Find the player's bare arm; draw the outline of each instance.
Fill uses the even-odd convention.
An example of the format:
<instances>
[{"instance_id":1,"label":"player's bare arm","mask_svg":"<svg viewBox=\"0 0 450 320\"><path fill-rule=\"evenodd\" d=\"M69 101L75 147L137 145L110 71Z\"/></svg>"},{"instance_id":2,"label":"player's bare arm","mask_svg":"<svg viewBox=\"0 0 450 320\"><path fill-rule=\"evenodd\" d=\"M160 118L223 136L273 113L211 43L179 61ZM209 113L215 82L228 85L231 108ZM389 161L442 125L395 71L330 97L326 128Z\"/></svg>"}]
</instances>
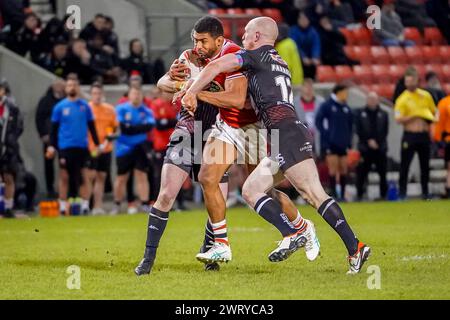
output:
<instances>
[{"instance_id":1,"label":"player's bare arm","mask_svg":"<svg viewBox=\"0 0 450 320\"><path fill-rule=\"evenodd\" d=\"M157 84L158 88L165 92L170 93L175 93L181 90L181 89L186 83L187 75L185 71L189 68L185 64L176 59L172 64L168 72L161 78L159 80Z\"/></svg>"},{"instance_id":2,"label":"player's bare arm","mask_svg":"<svg viewBox=\"0 0 450 320\"><path fill-rule=\"evenodd\" d=\"M187 109L193 112L195 111L197 104L197 94L213 80L218 74L223 73L229 73L238 70L240 67L240 62L238 58L235 54L227 54L220 58L209 63L201 72L197 78L186 93L182 100L182 105Z\"/></svg>"},{"instance_id":3,"label":"player's bare arm","mask_svg":"<svg viewBox=\"0 0 450 320\"><path fill-rule=\"evenodd\" d=\"M225 80L225 91L216 92L202 91L197 95L198 99L218 107L223 108L231 108L244 109L246 99L248 83L246 77L240 77L235 79Z\"/></svg>"}]
</instances>

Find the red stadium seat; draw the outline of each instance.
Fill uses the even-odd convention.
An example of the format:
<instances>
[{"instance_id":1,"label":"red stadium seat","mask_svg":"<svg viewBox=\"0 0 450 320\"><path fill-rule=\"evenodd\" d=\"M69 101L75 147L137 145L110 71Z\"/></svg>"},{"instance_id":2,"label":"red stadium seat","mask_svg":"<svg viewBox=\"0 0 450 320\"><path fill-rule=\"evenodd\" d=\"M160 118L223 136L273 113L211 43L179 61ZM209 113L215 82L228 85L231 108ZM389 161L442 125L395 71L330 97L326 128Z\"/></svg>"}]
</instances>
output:
<instances>
[{"instance_id":1,"label":"red stadium seat","mask_svg":"<svg viewBox=\"0 0 450 320\"><path fill-rule=\"evenodd\" d=\"M391 63L398 64L408 64L407 56L406 55L402 47L398 47L392 46L393 47L388 47L387 50L390 56L391 62Z\"/></svg>"},{"instance_id":2,"label":"red stadium seat","mask_svg":"<svg viewBox=\"0 0 450 320\"><path fill-rule=\"evenodd\" d=\"M442 70L444 78L444 80L448 83L450 83L450 65L448 64L444 64L446 65L442 65ZM450 91L446 91L447 94L450 94Z\"/></svg>"},{"instance_id":3,"label":"red stadium seat","mask_svg":"<svg viewBox=\"0 0 450 320\"><path fill-rule=\"evenodd\" d=\"M421 49L423 54L424 60L427 63L438 63L442 61L439 50L439 47L435 46L422 46Z\"/></svg>"},{"instance_id":4,"label":"red stadium seat","mask_svg":"<svg viewBox=\"0 0 450 320\"><path fill-rule=\"evenodd\" d=\"M373 83L373 79L372 70L370 65L357 65L353 66L353 75L356 83L362 85L368 85Z\"/></svg>"},{"instance_id":5,"label":"red stadium seat","mask_svg":"<svg viewBox=\"0 0 450 320\"><path fill-rule=\"evenodd\" d=\"M316 77L318 82L336 82L336 75L332 67L330 66L322 66L322 65L317 67L317 75Z\"/></svg>"},{"instance_id":6,"label":"red stadium seat","mask_svg":"<svg viewBox=\"0 0 450 320\"><path fill-rule=\"evenodd\" d=\"M355 59L356 60L360 61L361 64L366 64L371 63L371 56L370 47L368 46L353 46L353 51Z\"/></svg>"},{"instance_id":7,"label":"red stadium seat","mask_svg":"<svg viewBox=\"0 0 450 320\"><path fill-rule=\"evenodd\" d=\"M262 10L262 14L265 16L271 17L273 19L278 23L283 21L283 18L280 10L275 8L268 8Z\"/></svg>"},{"instance_id":8,"label":"red stadium seat","mask_svg":"<svg viewBox=\"0 0 450 320\"><path fill-rule=\"evenodd\" d=\"M373 46L371 47L370 47L372 59L371 59L373 63L380 64L389 64L390 60L389 54L385 48L381 46Z\"/></svg>"},{"instance_id":9,"label":"red stadium seat","mask_svg":"<svg viewBox=\"0 0 450 320\"><path fill-rule=\"evenodd\" d=\"M334 71L335 69L336 77L338 82L346 80L354 80L353 77L353 72L350 66L346 65L337 65L339 66L335 66Z\"/></svg>"},{"instance_id":10,"label":"red stadium seat","mask_svg":"<svg viewBox=\"0 0 450 320\"><path fill-rule=\"evenodd\" d=\"M248 8L244 10L244 13L249 15L258 16L262 16L262 13L260 9L256 8Z\"/></svg>"},{"instance_id":11,"label":"red stadium seat","mask_svg":"<svg viewBox=\"0 0 450 320\"><path fill-rule=\"evenodd\" d=\"M212 15L216 16L219 15L226 14L226 10L221 8L212 8L214 9L209 9L208 12L211 16Z\"/></svg>"},{"instance_id":12,"label":"red stadium seat","mask_svg":"<svg viewBox=\"0 0 450 320\"><path fill-rule=\"evenodd\" d=\"M450 82L445 84L444 83L443 88L444 92L448 95L450 94Z\"/></svg>"},{"instance_id":13,"label":"red stadium seat","mask_svg":"<svg viewBox=\"0 0 450 320\"><path fill-rule=\"evenodd\" d=\"M450 61L450 45L446 45L448 46L441 46L439 47L439 51L442 62L446 62Z\"/></svg>"},{"instance_id":14,"label":"red stadium seat","mask_svg":"<svg viewBox=\"0 0 450 320\"><path fill-rule=\"evenodd\" d=\"M359 45L370 45L372 42L372 35L370 31L368 29L364 28L357 28L359 29L354 29L352 30L353 36L355 40L355 43Z\"/></svg>"},{"instance_id":15,"label":"red stadium seat","mask_svg":"<svg viewBox=\"0 0 450 320\"><path fill-rule=\"evenodd\" d=\"M389 99L391 99L393 95L395 89L395 85L393 84L380 84L376 85L372 85L370 88L370 90L375 92L380 96Z\"/></svg>"},{"instance_id":16,"label":"red stadium seat","mask_svg":"<svg viewBox=\"0 0 450 320\"><path fill-rule=\"evenodd\" d=\"M340 28L339 30L344 36L346 40L346 45L354 45L356 44L356 40L354 36L352 31L350 29L344 28Z\"/></svg>"},{"instance_id":17,"label":"red stadium seat","mask_svg":"<svg viewBox=\"0 0 450 320\"><path fill-rule=\"evenodd\" d=\"M407 47L405 48L405 52L407 56L410 63L413 64L418 64L423 63L424 59L422 51L420 47L418 46L413 46L411 47Z\"/></svg>"},{"instance_id":18,"label":"red stadium seat","mask_svg":"<svg viewBox=\"0 0 450 320\"><path fill-rule=\"evenodd\" d=\"M389 82L392 80L390 74L390 69L388 65L372 65L371 67L373 75L374 81L372 82L384 83Z\"/></svg>"},{"instance_id":19,"label":"red stadium seat","mask_svg":"<svg viewBox=\"0 0 450 320\"><path fill-rule=\"evenodd\" d=\"M404 29L404 35L405 39L414 41L417 45L423 44L422 43L422 37L418 29L414 27L407 27L405 28Z\"/></svg>"},{"instance_id":20,"label":"red stadium seat","mask_svg":"<svg viewBox=\"0 0 450 320\"><path fill-rule=\"evenodd\" d=\"M230 19L221 18L220 20L221 20L223 26L224 32L224 37L228 39L231 39L232 35L232 21L231 23Z\"/></svg>"},{"instance_id":21,"label":"red stadium seat","mask_svg":"<svg viewBox=\"0 0 450 320\"><path fill-rule=\"evenodd\" d=\"M424 31L424 42L427 44L432 45L432 46L445 44L445 41L439 29L435 27L426 27Z\"/></svg>"},{"instance_id":22,"label":"red stadium seat","mask_svg":"<svg viewBox=\"0 0 450 320\"><path fill-rule=\"evenodd\" d=\"M232 15L237 14L244 14L244 13L243 9L239 8L229 8L226 11L228 12L226 13Z\"/></svg>"},{"instance_id":23,"label":"red stadium seat","mask_svg":"<svg viewBox=\"0 0 450 320\"><path fill-rule=\"evenodd\" d=\"M354 55L353 46L346 45L348 46L344 46L344 52L346 56L354 60L357 60Z\"/></svg>"},{"instance_id":24,"label":"red stadium seat","mask_svg":"<svg viewBox=\"0 0 450 320\"><path fill-rule=\"evenodd\" d=\"M397 82L399 79L403 77L406 69L406 65L400 65L394 64L389 66L390 76L393 82Z\"/></svg>"}]
</instances>

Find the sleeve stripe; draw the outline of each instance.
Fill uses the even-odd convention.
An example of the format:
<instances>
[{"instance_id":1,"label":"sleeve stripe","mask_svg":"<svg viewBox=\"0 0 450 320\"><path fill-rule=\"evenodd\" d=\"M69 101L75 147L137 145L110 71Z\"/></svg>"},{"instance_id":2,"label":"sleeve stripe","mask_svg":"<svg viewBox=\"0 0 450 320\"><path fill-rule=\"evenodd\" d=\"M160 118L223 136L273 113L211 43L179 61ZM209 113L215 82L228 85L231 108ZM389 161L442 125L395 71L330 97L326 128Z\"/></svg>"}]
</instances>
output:
<instances>
[{"instance_id":1,"label":"sleeve stripe","mask_svg":"<svg viewBox=\"0 0 450 320\"><path fill-rule=\"evenodd\" d=\"M234 74L226 77L226 80L234 79L237 78L244 77L244 74L240 73L238 74Z\"/></svg>"}]
</instances>

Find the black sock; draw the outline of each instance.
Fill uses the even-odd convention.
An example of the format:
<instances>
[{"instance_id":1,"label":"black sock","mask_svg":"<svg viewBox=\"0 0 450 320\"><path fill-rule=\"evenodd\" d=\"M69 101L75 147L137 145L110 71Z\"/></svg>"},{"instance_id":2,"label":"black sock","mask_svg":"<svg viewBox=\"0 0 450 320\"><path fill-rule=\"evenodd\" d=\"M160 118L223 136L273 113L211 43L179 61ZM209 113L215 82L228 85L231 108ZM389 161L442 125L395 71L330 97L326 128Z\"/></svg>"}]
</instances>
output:
<instances>
[{"instance_id":1,"label":"black sock","mask_svg":"<svg viewBox=\"0 0 450 320\"><path fill-rule=\"evenodd\" d=\"M345 245L348 251L349 255L353 255L357 252L358 246L358 240L351 229L347 222L341 209L337 202L334 199L330 198L325 200L319 208L318 211L325 220L338 234L341 238Z\"/></svg>"},{"instance_id":2,"label":"black sock","mask_svg":"<svg viewBox=\"0 0 450 320\"><path fill-rule=\"evenodd\" d=\"M141 201L142 205L146 206L150 206L150 200L146 200L148 201Z\"/></svg>"},{"instance_id":3,"label":"black sock","mask_svg":"<svg viewBox=\"0 0 450 320\"><path fill-rule=\"evenodd\" d=\"M450 188L446 188L446 197L449 198L450 198Z\"/></svg>"},{"instance_id":4,"label":"black sock","mask_svg":"<svg viewBox=\"0 0 450 320\"><path fill-rule=\"evenodd\" d=\"M201 251L204 252L208 251L213 245L214 243L214 235L212 226L210 221L208 218L205 228L205 236L203 244Z\"/></svg>"},{"instance_id":5,"label":"black sock","mask_svg":"<svg viewBox=\"0 0 450 320\"><path fill-rule=\"evenodd\" d=\"M337 196L336 195L336 176L330 176L330 192L333 197Z\"/></svg>"},{"instance_id":6,"label":"black sock","mask_svg":"<svg viewBox=\"0 0 450 320\"><path fill-rule=\"evenodd\" d=\"M149 216L147 234L146 248L144 257L149 259L153 258L154 260L156 253L156 251L159 245L160 240L166 227L169 215L169 212L164 212L152 207L150 211Z\"/></svg>"},{"instance_id":7,"label":"black sock","mask_svg":"<svg viewBox=\"0 0 450 320\"><path fill-rule=\"evenodd\" d=\"M275 226L279 230L281 234L285 237L294 233L297 231L287 217L283 212L281 206L275 201L271 198L267 196L264 196L258 200L254 208L257 213L267 221Z\"/></svg>"},{"instance_id":8,"label":"black sock","mask_svg":"<svg viewBox=\"0 0 450 320\"><path fill-rule=\"evenodd\" d=\"M347 181L347 176L345 175L341 175L340 177L341 193L341 198L344 199L345 197L345 192Z\"/></svg>"}]
</instances>

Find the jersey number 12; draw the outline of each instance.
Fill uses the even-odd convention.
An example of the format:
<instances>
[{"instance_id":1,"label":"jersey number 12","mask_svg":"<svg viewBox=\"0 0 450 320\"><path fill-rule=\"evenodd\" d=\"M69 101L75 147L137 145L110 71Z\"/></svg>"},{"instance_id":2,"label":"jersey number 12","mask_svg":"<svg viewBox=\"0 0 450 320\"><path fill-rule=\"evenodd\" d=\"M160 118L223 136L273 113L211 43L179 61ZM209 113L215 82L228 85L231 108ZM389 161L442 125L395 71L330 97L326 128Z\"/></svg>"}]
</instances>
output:
<instances>
[{"instance_id":1,"label":"jersey number 12","mask_svg":"<svg viewBox=\"0 0 450 320\"><path fill-rule=\"evenodd\" d=\"M275 77L275 82L278 87L280 87L283 101L289 102L291 104L295 103L294 102L293 94L291 86L291 82L290 78L282 75Z\"/></svg>"}]
</instances>

